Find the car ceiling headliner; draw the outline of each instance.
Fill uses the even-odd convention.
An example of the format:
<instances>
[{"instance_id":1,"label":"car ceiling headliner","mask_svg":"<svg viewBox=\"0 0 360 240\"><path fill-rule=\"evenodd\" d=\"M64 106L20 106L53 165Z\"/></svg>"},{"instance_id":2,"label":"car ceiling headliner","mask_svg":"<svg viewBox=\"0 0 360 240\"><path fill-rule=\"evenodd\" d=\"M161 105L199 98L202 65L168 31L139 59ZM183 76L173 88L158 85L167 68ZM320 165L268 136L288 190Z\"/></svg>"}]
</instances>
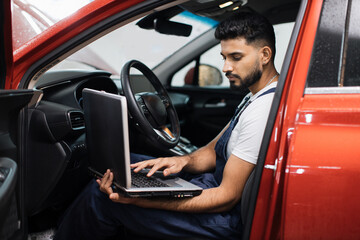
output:
<instances>
[{"instance_id":1,"label":"car ceiling headliner","mask_svg":"<svg viewBox=\"0 0 360 240\"><path fill-rule=\"evenodd\" d=\"M236 11L254 10L262 14L268 18L273 24L285 22L294 21L296 17L297 12L300 5L301 0L236 0L232 0L233 3L234 4L227 8L221 9L219 7L220 4L230 1L228 0L191 0L180 5L187 10L198 15L205 16L209 17L215 20L220 21L226 18L230 15L234 13L232 10L236 5L242 5L243 1L247 2Z\"/></svg>"}]
</instances>

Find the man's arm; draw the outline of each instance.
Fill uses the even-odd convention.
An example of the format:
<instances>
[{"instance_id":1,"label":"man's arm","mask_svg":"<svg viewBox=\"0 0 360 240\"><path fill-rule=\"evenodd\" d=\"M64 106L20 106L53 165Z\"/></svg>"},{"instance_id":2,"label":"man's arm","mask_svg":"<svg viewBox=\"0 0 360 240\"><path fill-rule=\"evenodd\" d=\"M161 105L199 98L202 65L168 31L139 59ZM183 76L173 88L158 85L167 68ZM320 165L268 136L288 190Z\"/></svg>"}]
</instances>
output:
<instances>
[{"instance_id":1,"label":"man's arm","mask_svg":"<svg viewBox=\"0 0 360 240\"><path fill-rule=\"evenodd\" d=\"M249 176L255 165L245 161L233 155L231 155L226 164L223 175L223 179L219 187L204 190L201 195L191 198L171 200L167 199L135 198L131 198L123 197L116 193L113 193L111 186L113 178L113 174L109 171L105 174L102 180L97 180L100 186L100 190L108 194L111 201L127 204L132 204L146 208L154 208L166 210L186 212L223 212L232 209L240 199L245 184Z\"/></svg>"}]
</instances>

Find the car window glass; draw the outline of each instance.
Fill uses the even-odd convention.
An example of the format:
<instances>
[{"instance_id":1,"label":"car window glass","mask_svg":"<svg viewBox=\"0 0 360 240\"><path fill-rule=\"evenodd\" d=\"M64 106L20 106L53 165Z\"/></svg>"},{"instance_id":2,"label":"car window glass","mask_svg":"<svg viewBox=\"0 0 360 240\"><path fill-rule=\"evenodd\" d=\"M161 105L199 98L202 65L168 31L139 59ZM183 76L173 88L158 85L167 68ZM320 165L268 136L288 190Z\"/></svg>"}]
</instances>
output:
<instances>
[{"instance_id":1,"label":"car window glass","mask_svg":"<svg viewBox=\"0 0 360 240\"><path fill-rule=\"evenodd\" d=\"M360 28L358 23L360 19L358 15L360 9L360 5L358 1L348 1L328 0L324 2L314 45L307 82L307 88L331 87L360 86L360 71L357 64L360 60L360 52L359 48L360 40Z\"/></svg>"},{"instance_id":2,"label":"car window glass","mask_svg":"<svg viewBox=\"0 0 360 240\"><path fill-rule=\"evenodd\" d=\"M163 34L159 33L154 30L143 29L136 25L138 19L100 38L69 57L64 61L56 66L55 69L69 69L69 65L65 61L75 61L85 63L99 69L106 70L118 76L122 67L126 62L135 59L142 62L151 69L166 59L179 49L217 24L217 22L205 17L200 17L185 11L171 18L172 21L184 23L191 25L192 29L190 36L186 37ZM91 52L91 58L89 58L89 52Z\"/></svg>"},{"instance_id":3,"label":"car window glass","mask_svg":"<svg viewBox=\"0 0 360 240\"><path fill-rule=\"evenodd\" d=\"M343 36L345 27L345 19L347 7L346 1L325 1L323 7L320 18L312 55L308 77L308 87L338 86L339 80L339 71Z\"/></svg>"},{"instance_id":4,"label":"car window glass","mask_svg":"<svg viewBox=\"0 0 360 240\"><path fill-rule=\"evenodd\" d=\"M20 47L31 39L37 35L41 33L54 24L60 20L68 16L87 4L93 0L60 0L11 0L12 8L12 16L13 38L13 43L14 51Z\"/></svg>"},{"instance_id":5,"label":"car window glass","mask_svg":"<svg viewBox=\"0 0 360 240\"><path fill-rule=\"evenodd\" d=\"M222 73L223 63L222 58L220 54L221 50L220 44L217 45L205 52L200 56L199 67L198 73L194 71L196 64L195 60L178 71L174 75L172 80L171 85L175 87L189 86L212 87L218 87L220 88L229 87L229 82L226 78L224 73ZM287 23L274 25L274 29L276 37L276 48L275 65L276 69L280 72L283 61L287 48L288 43L291 35L294 24L292 21L291 23ZM193 77L197 73L199 77L198 82L194 83ZM218 71L221 75L221 78L218 77Z\"/></svg>"},{"instance_id":6,"label":"car window glass","mask_svg":"<svg viewBox=\"0 0 360 240\"><path fill-rule=\"evenodd\" d=\"M192 61L184 67L173 76L172 85L173 86L191 86L193 81L193 76L190 76L192 69L194 69L196 65L196 61ZM187 78L188 80L185 79Z\"/></svg>"},{"instance_id":7,"label":"car window glass","mask_svg":"<svg viewBox=\"0 0 360 240\"><path fill-rule=\"evenodd\" d=\"M359 66L360 60L360 47L359 49L360 41L360 24L359 26L360 18L360 1L352 1L351 6L351 11L349 17L349 30L347 38L347 44L345 45L346 49L345 55L346 59L346 64L344 72L344 78L343 86L360 86L360 70Z\"/></svg>"},{"instance_id":8,"label":"car window glass","mask_svg":"<svg viewBox=\"0 0 360 240\"><path fill-rule=\"evenodd\" d=\"M216 45L201 55L200 61L199 72L195 72L196 62L197 61L193 61L189 64L184 67L174 75L172 82L172 86L192 86L192 85L204 87L229 87L229 82L225 81L225 75L221 72L222 68L223 62L222 58L220 54L220 44ZM199 75L198 82L194 82L196 77Z\"/></svg>"}]
</instances>

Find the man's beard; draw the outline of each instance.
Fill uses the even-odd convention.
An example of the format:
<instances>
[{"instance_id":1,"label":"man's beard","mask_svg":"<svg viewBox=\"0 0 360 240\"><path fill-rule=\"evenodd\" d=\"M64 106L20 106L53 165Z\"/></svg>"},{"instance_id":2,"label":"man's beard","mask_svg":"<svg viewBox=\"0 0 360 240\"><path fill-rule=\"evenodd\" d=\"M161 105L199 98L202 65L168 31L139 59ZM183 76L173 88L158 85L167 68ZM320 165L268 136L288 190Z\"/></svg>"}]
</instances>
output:
<instances>
[{"instance_id":1,"label":"man's beard","mask_svg":"<svg viewBox=\"0 0 360 240\"><path fill-rule=\"evenodd\" d=\"M260 69L258 63L254 68L252 72L247 76L245 78L241 78L239 75L228 72L227 71L226 76L231 76L239 79L241 84L238 86L237 84L236 86L234 81L230 81L230 89L237 91L245 91L251 86L260 80L261 76L262 76L262 72Z\"/></svg>"}]
</instances>

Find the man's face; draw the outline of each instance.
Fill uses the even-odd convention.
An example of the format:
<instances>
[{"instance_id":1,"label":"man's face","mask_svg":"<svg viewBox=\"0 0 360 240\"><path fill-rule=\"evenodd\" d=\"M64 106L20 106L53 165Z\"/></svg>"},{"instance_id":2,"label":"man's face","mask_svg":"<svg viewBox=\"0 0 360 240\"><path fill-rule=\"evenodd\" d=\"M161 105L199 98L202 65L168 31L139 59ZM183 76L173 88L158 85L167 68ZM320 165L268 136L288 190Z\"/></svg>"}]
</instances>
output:
<instances>
[{"instance_id":1,"label":"man's face","mask_svg":"<svg viewBox=\"0 0 360 240\"><path fill-rule=\"evenodd\" d=\"M229 79L231 89L239 90L250 87L260 79L262 75L262 71L261 66L259 60L259 49L251 45L246 44L246 40L243 38L236 38L238 39L222 40L221 43L221 54L224 59L224 64L223 71Z\"/></svg>"}]
</instances>

